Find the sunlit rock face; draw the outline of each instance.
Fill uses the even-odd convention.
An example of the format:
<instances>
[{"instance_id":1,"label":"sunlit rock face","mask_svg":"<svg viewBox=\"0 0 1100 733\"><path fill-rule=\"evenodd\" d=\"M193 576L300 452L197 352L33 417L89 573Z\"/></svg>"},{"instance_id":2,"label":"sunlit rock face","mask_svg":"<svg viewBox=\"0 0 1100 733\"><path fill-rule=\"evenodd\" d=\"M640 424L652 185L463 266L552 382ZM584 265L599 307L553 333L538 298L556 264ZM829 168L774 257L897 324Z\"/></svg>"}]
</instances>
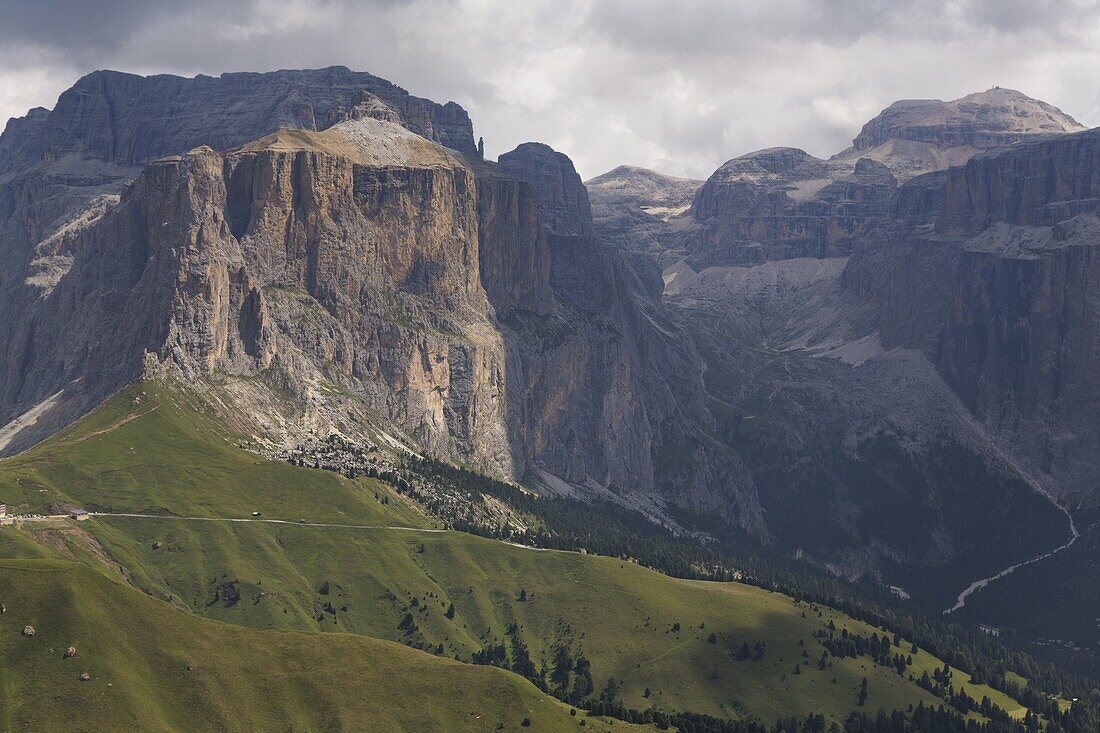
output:
<instances>
[{"instance_id":1,"label":"sunlit rock face","mask_svg":"<svg viewBox=\"0 0 1100 733\"><path fill-rule=\"evenodd\" d=\"M97 73L64 94L55 110L14 121L0 143L3 152L5 293L2 422L31 413L2 448L9 453L40 439L133 379L166 376L217 394L254 430L284 439L298 430L389 431L424 451L512 479L566 483L662 514L665 500L719 513L757 533L763 533L758 504L734 454L695 444L708 423L699 362L673 329L659 326L636 298L634 273L595 231L586 190L567 157L541 144L525 144L491 164L474 152L469 121L462 109L419 99L377 78L340 69L189 79Z\"/></svg>"}]
</instances>

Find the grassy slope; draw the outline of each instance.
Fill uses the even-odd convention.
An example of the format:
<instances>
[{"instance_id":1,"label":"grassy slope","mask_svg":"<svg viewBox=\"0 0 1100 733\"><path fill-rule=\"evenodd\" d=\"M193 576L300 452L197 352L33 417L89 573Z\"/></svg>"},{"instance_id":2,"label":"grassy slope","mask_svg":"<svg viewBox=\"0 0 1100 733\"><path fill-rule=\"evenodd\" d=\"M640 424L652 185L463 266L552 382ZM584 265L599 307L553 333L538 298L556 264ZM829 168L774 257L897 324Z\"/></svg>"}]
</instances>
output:
<instances>
[{"instance_id":1,"label":"grassy slope","mask_svg":"<svg viewBox=\"0 0 1100 733\"><path fill-rule=\"evenodd\" d=\"M873 630L827 610L822 617L782 596L743 585L679 581L618 560L555 552L538 552L456 533L431 534L400 530L345 530L320 527L98 517L78 527L35 529L39 544L119 574L119 563L133 583L150 594L211 618L264 629L350 632L394 640L406 636L397 623L411 611L418 629L411 639L465 659L489 641L504 639L506 626L516 621L537 665L549 656L554 643L565 641L591 659L597 690L611 675L622 681L623 701L629 706L698 711L727 717L747 713L764 719L819 710L837 719L854 709L860 678L870 678L869 710L898 708L935 699L892 671L874 667L868 659L838 661L822 672L815 664L822 651L811 635L830 621L867 635ZM397 497L384 506L373 497L386 488L261 460L236 448L176 396L147 387L150 393L138 406L127 393L50 442L0 466L0 498L36 507L68 499L117 511L163 509L178 515L244 516L255 507L266 516L377 525L426 525L431 522ZM734 660L730 651L745 641L767 643L767 656L758 662ZM230 607L215 597L217 590L231 580L242 598ZM979 700L984 693L1009 710L1019 706L990 689L970 690ZM78 437L114 426L131 413L145 415L81 443ZM940 663L923 652L916 657L915 674ZM450 601L457 607L454 621L443 614ZM526 589L529 601L516 600Z\"/></svg>"},{"instance_id":2,"label":"grassy slope","mask_svg":"<svg viewBox=\"0 0 1100 733\"><path fill-rule=\"evenodd\" d=\"M446 655L465 658L488 642L505 640L505 628L516 622L537 665L551 658L553 645L562 640L589 656L598 688L612 675L620 681L625 704L642 709L649 706L731 716L747 712L765 720L817 711L839 720L854 708L861 677L870 678L869 708L903 709L919 700L931 705L936 700L900 676L865 659L845 659L822 671L815 666L822 649L812 635L830 622L866 636L878 631L826 608L820 617L806 604L797 607L789 597L742 584L683 581L616 559L516 547L459 533L426 534L397 530L345 530L291 526L96 518L81 529L91 532L116 559L132 571L136 585L209 617L260 628L348 631L397 640L407 637L398 626L405 613L412 613L418 630L412 638L423 645L443 644ZM731 654L744 642L765 641L768 651L762 661L737 661ZM231 607L213 601L216 588L233 579L243 599ZM1019 705L984 686L970 690L979 700L984 693L1011 711ZM925 652L914 659L915 675L943 664ZM444 613L449 603L455 604L455 618L449 621ZM337 613L318 614L327 601ZM649 701L642 696L648 686L653 694ZM318 592L328 582L328 595Z\"/></svg>"},{"instance_id":3,"label":"grassy slope","mask_svg":"<svg viewBox=\"0 0 1100 733\"><path fill-rule=\"evenodd\" d=\"M498 669L459 664L391 643L359 636L265 632L199 619L113 582L83 565L49 560L0 560L0 581L9 611L0 617L0 730L69 731L141 730L146 731L253 731L452 730L456 731L521 730L521 720L529 717L535 730L580 730L578 720L570 716L567 708L519 677ZM586 730L625 730L630 726L591 719ZM62 651L71 644L78 650L75 659L62 660ZM32 638L20 635L24 624L33 624L38 634ZM82 672L91 674L91 681L79 681Z\"/></svg>"},{"instance_id":4,"label":"grassy slope","mask_svg":"<svg viewBox=\"0 0 1100 733\"><path fill-rule=\"evenodd\" d=\"M44 511L52 504L68 501L101 511L149 513L168 511L180 515L248 517L252 511L261 511L265 517L294 520L304 516L325 522L411 526L433 526L434 522L380 482L364 479L351 481L333 473L292 467L283 463L269 461L234 447L236 437L218 429L217 422L197 412L198 403L157 385L149 383L142 388L128 388L78 422L42 444L0 464L0 501L6 501L10 511ZM389 495L390 503L384 506L374 496Z\"/></svg>"}]
</instances>

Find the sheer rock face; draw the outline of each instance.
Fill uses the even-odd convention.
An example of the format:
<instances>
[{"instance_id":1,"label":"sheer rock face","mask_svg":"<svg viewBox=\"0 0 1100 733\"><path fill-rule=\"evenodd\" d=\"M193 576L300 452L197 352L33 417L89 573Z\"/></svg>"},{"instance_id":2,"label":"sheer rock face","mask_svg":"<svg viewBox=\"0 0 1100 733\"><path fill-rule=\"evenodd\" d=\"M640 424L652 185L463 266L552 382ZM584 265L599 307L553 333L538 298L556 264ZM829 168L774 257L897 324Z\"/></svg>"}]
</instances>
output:
<instances>
[{"instance_id":1,"label":"sheer rock face","mask_svg":"<svg viewBox=\"0 0 1100 733\"><path fill-rule=\"evenodd\" d=\"M595 235L587 191L568 158L541 144L525 144L500 158L500 168L529 183L537 196L551 255L550 282L557 306L548 319L520 313L509 323L520 351L532 354L524 369L530 380L531 411L546 418L534 425L530 438L539 466L559 468L564 478L577 483L593 480L621 495L657 486L665 497L691 510L716 512L759 536L767 536L754 486L733 448L717 449L701 435L713 425L705 404L699 359L685 337L667 322L655 303L636 298L636 273L608 243Z\"/></svg>"},{"instance_id":2,"label":"sheer rock face","mask_svg":"<svg viewBox=\"0 0 1100 733\"><path fill-rule=\"evenodd\" d=\"M500 318L506 319L515 311L529 312L538 316L548 316L554 308L554 295L549 286L551 256L544 229L540 222L537 193L530 185L517 186L515 179L502 174L496 166L468 160L478 173L479 262L482 283Z\"/></svg>"},{"instance_id":3,"label":"sheer rock face","mask_svg":"<svg viewBox=\"0 0 1100 733\"><path fill-rule=\"evenodd\" d=\"M460 150L474 151L468 116L457 104L440 105L415 97L379 78L336 67L322 70L227 75L189 79L168 76L142 77L114 72L91 73L62 95L53 111L37 109L9 122L0 143L0 312L22 315L0 320L0 421L5 423L66 388L20 439L5 445L8 451L73 419L117 385L123 373L133 377L134 362L130 357L91 359L110 353L114 346L93 337L97 330L110 330L133 301L123 289L107 292L127 267L136 266L130 259L89 263L76 247L83 242L81 232L95 225L150 158L181 153L196 145L234 146L289 125L316 129L359 117L397 120L406 128ZM84 331L75 333L73 345L52 338L49 324L66 327L65 318L86 323ZM87 293L116 298L94 321L95 303L76 313ZM54 294L77 265L85 270L71 279L89 278L76 293L70 283ZM36 373L34 364L53 358L55 372ZM132 332L124 336L118 352L130 354ZM133 259L147 237L133 241ZM91 277L88 268L101 268L100 278ZM74 345L88 341L85 352Z\"/></svg>"},{"instance_id":4,"label":"sheer rock face","mask_svg":"<svg viewBox=\"0 0 1100 733\"><path fill-rule=\"evenodd\" d=\"M994 434L1003 437L1057 491L1081 494L1100 486L1100 473L1089 459L1100 447L1100 395L1094 375L1100 367L1100 346L1094 326L1100 316L1097 288L1100 283L1100 133L1089 131L974 157L966 165L915 179L900 190L894 220L880 235L860 246L843 276L847 289L873 302L884 345L922 348L963 402Z\"/></svg>"},{"instance_id":5,"label":"sheer rock face","mask_svg":"<svg viewBox=\"0 0 1100 733\"><path fill-rule=\"evenodd\" d=\"M921 174L961 165L978 153L1025 141L1083 130L1080 124L1054 107L1011 90L993 89L948 102L925 100L896 102L867 124L850 148L824 161L795 148L770 148L736 158L722 165L701 188L683 221L675 222L660 239L666 244L663 267L682 260L695 270L715 265L741 265L794 257L847 256L856 242L887 220L897 184Z\"/></svg>"},{"instance_id":6,"label":"sheer rock face","mask_svg":"<svg viewBox=\"0 0 1100 733\"><path fill-rule=\"evenodd\" d=\"M26 234L37 201L33 191L53 187L57 200L89 197L48 163L8 178L7 221L4 255L15 284L3 353L3 422L33 412L0 448L10 453L50 433L132 379L169 375L218 394L261 429L277 434L291 423L355 431L362 417L429 452L516 479L546 474L660 510L664 497L697 509L714 509L756 531L762 527L758 508L735 460L693 445L691 434L706 427L699 366L686 347L637 305L623 260L595 236L586 192L568 158L541 145L524 145L494 165L418 135L378 97L362 97L340 122L322 131L283 129L223 153L205 145L149 163L121 193L81 212L42 240ZM113 152L92 145L81 154L119 177L132 170L93 158ZM669 461L667 445L693 446Z\"/></svg>"},{"instance_id":7,"label":"sheer rock face","mask_svg":"<svg viewBox=\"0 0 1100 733\"><path fill-rule=\"evenodd\" d=\"M893 177L881 164L862 158L849 173L795 148L776 148L756 152L727 162L710 177L695 197L690 214L693 223L676 244L679 252L695 270L714 265L746 264L793 257L845 256L854 241L887 215L896 185Z\"/></svg>"}]
</instances>

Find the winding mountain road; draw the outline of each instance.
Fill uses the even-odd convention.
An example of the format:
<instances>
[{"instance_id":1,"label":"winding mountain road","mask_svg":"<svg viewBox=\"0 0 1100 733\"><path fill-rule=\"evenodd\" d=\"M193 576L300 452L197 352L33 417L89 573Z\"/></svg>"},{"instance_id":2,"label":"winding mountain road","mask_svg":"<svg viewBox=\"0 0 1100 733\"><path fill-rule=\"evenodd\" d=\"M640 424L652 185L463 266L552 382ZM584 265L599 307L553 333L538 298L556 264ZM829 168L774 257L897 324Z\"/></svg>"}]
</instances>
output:
<instances>
[{"instance_id":1,"label":"winding mountain road","mask_svg":"<svg viewBox=\"0 0 1100 733\"><path fill-rule=\"evenodd\" d=\"M256 518L240 518L185 516L112 512L104 513L92 512L90 516L101 518L121 517L165 520L200 521L242 523L258 523L281 524L305 527L374 530L399 530L426 533L444 533L450 531L445 529L396 526L384 525L359 525L287 520Z\"/></svg>"}]
</instances>

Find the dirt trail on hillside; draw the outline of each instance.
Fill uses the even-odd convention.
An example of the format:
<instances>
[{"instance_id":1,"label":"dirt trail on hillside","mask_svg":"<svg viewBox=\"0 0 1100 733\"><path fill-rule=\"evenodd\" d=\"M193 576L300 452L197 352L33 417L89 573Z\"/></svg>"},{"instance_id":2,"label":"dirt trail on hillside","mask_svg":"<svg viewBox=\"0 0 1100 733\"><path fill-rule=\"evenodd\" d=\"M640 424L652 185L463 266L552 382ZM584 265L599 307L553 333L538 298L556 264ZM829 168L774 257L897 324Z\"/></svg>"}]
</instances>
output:
<instances>
[{"instance_id":1,"label":"dirt trail on hillside","mask_svg":"<svg viewBox=\"0 0 1100 733\"><path fill-rule=\"evenodd\" d=\"M97 436L109 433L139 418L150 414L160 407L159 403L154 405L149 409L140 413L130 415L103 429L86 434L65 443L67 445L79 444Z\"/></svg>"}]
</instances>

